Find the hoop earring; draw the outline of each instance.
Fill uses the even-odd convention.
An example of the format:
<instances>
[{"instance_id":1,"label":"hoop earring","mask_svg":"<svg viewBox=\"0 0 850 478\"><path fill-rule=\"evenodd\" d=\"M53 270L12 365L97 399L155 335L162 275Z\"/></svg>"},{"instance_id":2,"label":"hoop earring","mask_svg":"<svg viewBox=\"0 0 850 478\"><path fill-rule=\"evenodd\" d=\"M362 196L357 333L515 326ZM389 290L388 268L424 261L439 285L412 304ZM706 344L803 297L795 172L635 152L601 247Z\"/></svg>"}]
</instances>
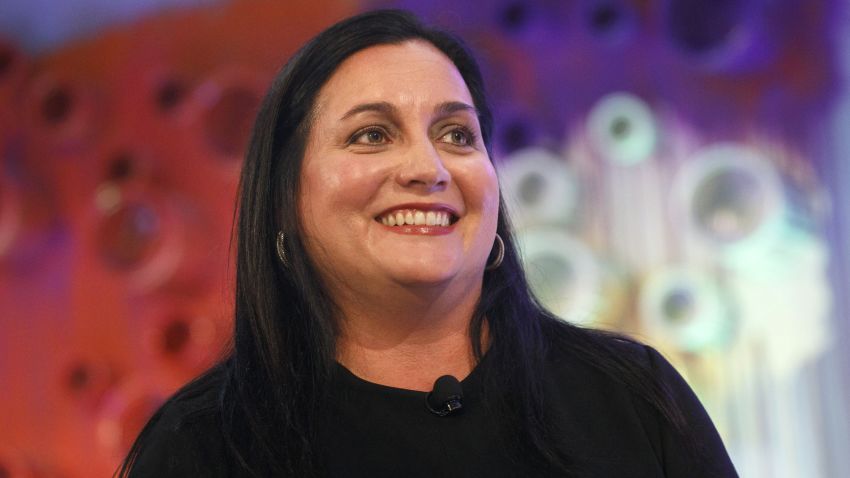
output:
<instances>
[{"instance_id":1,"label":"hoop earring","mask_svg":"<svg viewBox=\"0 0 850 478\"><path fill-rule=\"evenodd\" d=\"M502 263L504 258L505 250L505 246L503 241L501 237L497 233L495 236L495 243L498 247L498 252L496 258L484 268L488 271L497 269Z\"/></svg>"},{"instance_id":2,"label":"hoop earring","mask_svg":"<svg viewBox=\"0 0 850 478\"><path fill-rule=\"evenodd\" d=\"M277 255L280 261L285 267L289 267L289 263L287 259L285 247L285 237L283 231L278 231L276 238L276 249Z\"/></svg>"}]
</instances>

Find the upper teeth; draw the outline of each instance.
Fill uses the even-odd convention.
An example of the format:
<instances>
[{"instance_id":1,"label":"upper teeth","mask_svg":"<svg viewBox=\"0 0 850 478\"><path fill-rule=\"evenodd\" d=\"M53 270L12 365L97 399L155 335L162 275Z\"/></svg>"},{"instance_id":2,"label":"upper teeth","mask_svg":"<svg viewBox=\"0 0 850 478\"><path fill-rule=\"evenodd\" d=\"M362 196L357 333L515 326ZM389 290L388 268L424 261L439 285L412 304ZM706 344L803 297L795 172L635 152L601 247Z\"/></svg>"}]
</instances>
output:
<instances>
[{"instance_id":1,"label":"upper teeth","mask_svg":"<svg viewBox=\"0 0 850 478\"><path fill-rule=\"evenodd\" d=\"M437 211L405 210L401 210L388 213L379 218L382 224L389 226L417 225L436 226L447 226L450 224L451 214L447 212Z\"/></svg>"}]
</instances>

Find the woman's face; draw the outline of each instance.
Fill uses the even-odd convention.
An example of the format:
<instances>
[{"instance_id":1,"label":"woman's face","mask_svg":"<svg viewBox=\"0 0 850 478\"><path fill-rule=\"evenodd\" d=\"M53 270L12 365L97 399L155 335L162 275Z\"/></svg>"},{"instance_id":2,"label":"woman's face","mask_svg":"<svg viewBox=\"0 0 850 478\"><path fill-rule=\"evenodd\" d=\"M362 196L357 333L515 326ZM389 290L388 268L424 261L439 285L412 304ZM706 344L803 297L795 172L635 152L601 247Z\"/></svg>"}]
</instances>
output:
<instances>
[{"instance_id":1,"label":"woman's face","mask_svg":"<svg viewBox=\"0 0 850 478\"><path fill-rule=\"evenodd\" d=\"M401 44L374 46L354 54L341 64L319 93L301 172L300 217L308 254L333 290L341 287L353 293L390 291L393 286L413 287L447 285L462 287L479 287L496 231L499 198L497 178L483 143L472 98L460 73L446 56L427 42L409 41Z\"/></svg>"}]
</instances>

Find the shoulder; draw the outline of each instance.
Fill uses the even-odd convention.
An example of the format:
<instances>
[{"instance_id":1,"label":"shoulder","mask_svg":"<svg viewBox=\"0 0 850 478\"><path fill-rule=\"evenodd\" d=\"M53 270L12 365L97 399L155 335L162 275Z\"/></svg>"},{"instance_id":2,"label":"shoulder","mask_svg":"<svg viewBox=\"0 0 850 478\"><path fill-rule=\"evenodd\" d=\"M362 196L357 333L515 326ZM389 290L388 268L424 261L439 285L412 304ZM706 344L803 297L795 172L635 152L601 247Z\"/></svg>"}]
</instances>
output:
<instances>
[{"instance_id":1,"label":"shoulder","mask_svg":"<svg viewBox=\"0 0 850 478\"><path fill-rule=\"evenodd\" d=\"M559 321L548 323L545 327L548 339L548 350L547 361L558 369L565 366L574 367L588 367L595 370L607 379L615 381L630 387L629 372L643 371L647 376L659 379L661 383L689 388L677 371L664 356L652 347L623 334L601 330L579 327Z\"/></svg>"},{"instance_id":2,"label":"shoulder","mask_svg":"<svg viewBox=\"0 0 850 478\"><path fill-rule=\"evenodd\" d=\"M544 376L548 392L559 400L578 401L585 405L587 413L607 413L613 416L634 412L633 402L638 401L641 394L640 390L635 390L635 384L641 382L646 383L655 379L650 348L627 337L603 331L582 328L558 321L546 324L545 334L547 338L546 369Z\"/></svg>"},{"instance_id":3,"label":"shoulder","mask_svg":"<svg viewBox=\"0 0 850 478\"><path fill-rule=\"evenodd\" d=\"M587 414L599 415L593 419L594 423L606 423L606 428L631 436L629 443L646 442L667 476L703 476L722 477L737 476L722 442L708 414L691 388L669 361L654 348L631 338L612 333L589 329L582 329L566 324L551 324L547 380L556 384L549 389L558 390L559 397L566 397L567 403L579 397L587 404L584 409Z\"/></svg>"},{"instance_id":4,"label":"shoulder","mask_svg":"<svg viewBox=\"0 0 850 478\"><path fill-rule=\"evenodd\" d=\"M195 476L224 476L226 454L222 431L220 409L218 402L222 382L215 372L211 372L183 388L161 406L148 422L138 437L131 452L132 466L128 477L156 476L160 477Z\"/></svg>"},{"instance_id":5,"label":"shoulder","mask_svg":"<svg viewBox=\"0 0 850 478\"><path fill-rule=\"evenodd\" d=\"M547 362L557 368L565 366L576 367L588 367L601 372L610 379L618 380L620 377L615 373L604 373L611 364L628 364L650 372L658 359L664 360L655 349L637 340L622 334L608 331L577 326L558 319L548 319L544 321L543 332L547 339Z\"/></svg>"}]
</instances>

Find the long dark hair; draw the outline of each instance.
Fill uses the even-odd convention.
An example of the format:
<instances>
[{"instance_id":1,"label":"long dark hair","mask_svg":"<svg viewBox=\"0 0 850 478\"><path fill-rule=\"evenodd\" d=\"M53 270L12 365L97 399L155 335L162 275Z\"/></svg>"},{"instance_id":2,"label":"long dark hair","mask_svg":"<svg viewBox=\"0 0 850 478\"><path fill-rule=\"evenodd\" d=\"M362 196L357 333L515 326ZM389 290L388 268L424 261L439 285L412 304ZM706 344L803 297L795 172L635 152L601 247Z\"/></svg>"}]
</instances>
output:
<instances>
[{"instance_id":1,"label":"long dark hair","mask_svg":"<svg viewBox=\"0 0 850 478\"><path fill-rule=\"evenodd\" d=\"M250 476L313 476L321 473L314 444L317 424L329 387L330 371L335 359L334 306L304 248L297 209L301 165L317 93L344 60L367 47L421 39L435 46L452 61L464 79L478 112L483 141L490 152L493 119L477 63L459 39L441 30L427 27L406 11L384 10L365 13L334 24L306 44L277 75L258 114L241 177L238 207L235 326L232 348L226 358L203 376L181 389L170 401L196 396L212 386L218 391L215 400L200 407L220 415L223 435L233 467ZM678 428L684 421L661 384L641 365L612 353L609 337L562 322L540 307L529 290L503 204L499 211L497 231L505 245L503 265L485 274L481 297L470 323L471 345L477 361L483 357L482 333L486 322L489 344L485 389L490 391L488 403L507 419L507 433L518 456L530 457L542 466L568 472L574 468L568 455L551 444L543 410L542 375L548 346L568 343L575 355L628 386L654 406ZM126 476L161 412L153 416L135 443L118 473ZM284 234L288 265L283 266L276 255L275 238L279 230Z\"/></svg>"}]
</instances>

